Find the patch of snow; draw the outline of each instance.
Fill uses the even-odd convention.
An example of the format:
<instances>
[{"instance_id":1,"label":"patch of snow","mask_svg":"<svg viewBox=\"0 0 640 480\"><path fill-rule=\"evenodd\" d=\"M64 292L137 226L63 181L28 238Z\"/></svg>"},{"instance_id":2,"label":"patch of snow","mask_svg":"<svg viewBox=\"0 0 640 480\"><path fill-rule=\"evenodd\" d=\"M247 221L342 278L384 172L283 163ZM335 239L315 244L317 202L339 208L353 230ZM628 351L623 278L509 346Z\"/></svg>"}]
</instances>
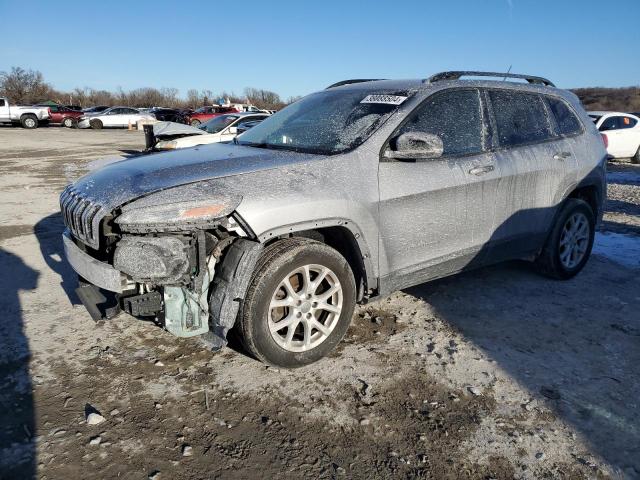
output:
<instances>
[{"instance_id":1,"label":"patch of snow","mask_svg":"<svg viewBox=\"0 0 640 480\"><path fill-rule=\"evenodd\" d=\"M602 256L621 265L632 268L640 268L640 237L638 236L608 232L606 233L597 233L595 239L593 249L593 253L597 255Z\"/></svg>"}]
</instances>

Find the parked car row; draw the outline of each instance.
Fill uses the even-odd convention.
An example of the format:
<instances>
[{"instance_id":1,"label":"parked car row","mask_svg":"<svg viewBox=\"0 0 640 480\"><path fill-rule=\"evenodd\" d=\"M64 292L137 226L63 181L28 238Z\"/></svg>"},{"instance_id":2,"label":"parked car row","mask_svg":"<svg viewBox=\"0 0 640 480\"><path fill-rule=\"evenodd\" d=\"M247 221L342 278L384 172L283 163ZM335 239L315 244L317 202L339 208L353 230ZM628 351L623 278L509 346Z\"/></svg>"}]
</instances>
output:
<instances>
[{"instance_id":1,"label":"parked car row","mask_svg":"<svg viewBox=\"0 0 640 480\"><path fill-rule=\"evenodd\" d=\"M603 111L589 111L589 115L602 135L606 146L608 155L612 158L631 158L633 163L640 164L640 115L637 113L630 113Z\"/></svg>"},{"instance_id":2,"label":"parked car row","mask_svg":"<svg viewBox=\"0 0 640 480\"><path fill-rule=\"evenodd\" d=\"M136 108L125 106L94 106L80 110L78 106L71 106L44 104L38 104L31 106L10 105L9 99L0 96L0 123L7 123L16 124L28 129L35 128L43 124L53 124L71 127L100 129L107 127L125 127L136 124L142 120L180 123L197 127L216 117L227 114L250 113L270 114L274 111L262 110L252 105L239 104L203 106L195 110L160 107L144 108Z\"/></svg>"},{"instance_id":3,"label":"parked car row","mask_svg":"<svg viewBox=\"0 0 640 480\"><path fill-rule=\"evenodd\" d=\"M265 113L240 112L229 114L219 115L198 126L185 125L173 122L160 122L152 125L152 135L147 139L146 146L148 150L172 150L207 144L232 141L236 136L255 126L270 115Z\"/></svg>"}]
</instances>

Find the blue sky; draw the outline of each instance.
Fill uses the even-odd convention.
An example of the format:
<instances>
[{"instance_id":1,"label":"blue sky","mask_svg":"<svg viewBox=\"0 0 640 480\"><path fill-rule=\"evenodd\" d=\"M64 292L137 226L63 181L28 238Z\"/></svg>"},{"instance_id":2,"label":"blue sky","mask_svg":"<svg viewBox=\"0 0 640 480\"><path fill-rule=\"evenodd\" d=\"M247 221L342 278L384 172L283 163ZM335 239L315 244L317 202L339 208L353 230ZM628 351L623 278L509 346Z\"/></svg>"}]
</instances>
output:
<instances>
[{"instance_id":1,"label":"blue sky","mask_svg":"<svg viewBox=\"0 0 640 480\"><path fill-rule=\"evenodd\" d=\"M422 78L438 71L456 69L506 70L512 64L512 72L545 75L562 87L640 85L640 0L605 2L601 0L535 0L347 1L280 1L276 0L210 1L18 1L0 0L0 17L3 21L0 49L0 71L15 66L40 70L51 84L61 89L87 86L97 88L177 87L183 97L189 88L241 93L246 86L277 91L283 97L305 94L346 78Z\"/></svg>"}]
</instances>

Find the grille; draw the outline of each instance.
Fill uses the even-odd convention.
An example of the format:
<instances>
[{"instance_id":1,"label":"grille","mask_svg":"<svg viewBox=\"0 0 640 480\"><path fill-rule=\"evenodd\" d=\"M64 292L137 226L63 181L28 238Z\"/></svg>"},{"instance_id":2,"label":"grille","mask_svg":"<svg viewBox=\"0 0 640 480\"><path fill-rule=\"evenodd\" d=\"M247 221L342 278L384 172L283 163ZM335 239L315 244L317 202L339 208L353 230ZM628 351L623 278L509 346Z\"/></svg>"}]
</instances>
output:
<instances>
[{"instance_id":1,"label":"grille","mask_svg":"<svg viewBox=\"0 0 640 480\"><path fill-rule=\"evenodd\" d=\"M62 193L60 197L60 205L64 223L74 236L86 244L93 248L98 249L99 245L99 230L100 222L107 212L101 206L85 196L81 195L72 188L72 186L68 186Z\"/></svg>"}]
</instances>

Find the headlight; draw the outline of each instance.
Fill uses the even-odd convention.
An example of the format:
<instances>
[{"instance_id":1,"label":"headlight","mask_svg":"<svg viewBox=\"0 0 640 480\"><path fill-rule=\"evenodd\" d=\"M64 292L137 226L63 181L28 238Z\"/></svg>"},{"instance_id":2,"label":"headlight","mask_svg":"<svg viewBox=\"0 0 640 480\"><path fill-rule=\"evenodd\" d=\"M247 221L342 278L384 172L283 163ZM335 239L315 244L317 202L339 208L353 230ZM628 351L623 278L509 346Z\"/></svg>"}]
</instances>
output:
<instances>
[{"instance_id":1,"label":"headlight","mask_svg":"<svg viewBox=\"0 0 640 480\"><path fill-rule=\"evenodd\" d=\"M202 199L195 201L178 202L170 204L148 206L136 208L134 204L129 208L125 207L122 214L114 220L124 231L137 231L141 229L152 229L156 228L164 230L177 227L181 230L190 226L210 225L231 214L240 203L242 197L213 197L207 200Z\"/></svg>"}]
</instances>

